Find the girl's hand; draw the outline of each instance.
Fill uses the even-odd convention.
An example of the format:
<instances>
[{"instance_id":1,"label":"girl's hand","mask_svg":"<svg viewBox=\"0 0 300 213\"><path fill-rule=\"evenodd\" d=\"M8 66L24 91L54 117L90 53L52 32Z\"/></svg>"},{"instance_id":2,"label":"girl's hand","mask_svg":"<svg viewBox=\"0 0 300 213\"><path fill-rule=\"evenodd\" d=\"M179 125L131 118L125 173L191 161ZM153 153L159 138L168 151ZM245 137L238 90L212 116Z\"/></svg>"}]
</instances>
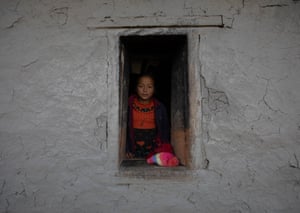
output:
<instances>
[{"instance_id":1,"label":"girl's hand","mask_svg":"<svg viewBox=\"0 0 300 213\"><path fill-rule=\"evenodd\" d=\"M131 153L129 151L127 154L126 152L126 157L130 159L131 159L135 156Z\"/></svg>"}]
</instances>

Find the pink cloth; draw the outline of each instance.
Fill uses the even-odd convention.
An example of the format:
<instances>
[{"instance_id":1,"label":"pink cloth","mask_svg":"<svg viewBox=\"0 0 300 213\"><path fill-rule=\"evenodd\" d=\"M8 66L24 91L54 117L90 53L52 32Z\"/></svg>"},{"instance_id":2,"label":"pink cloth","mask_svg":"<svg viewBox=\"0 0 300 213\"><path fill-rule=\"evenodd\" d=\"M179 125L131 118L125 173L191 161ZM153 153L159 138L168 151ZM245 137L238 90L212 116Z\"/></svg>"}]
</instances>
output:
<instances>
[{"instance_id":1,"label":"pink cloth","mask_svg":"<svg viewBox=\"0 0 300 213\"><path fill-rule=\"evenodd\" d=\"M160 166L171 167L177 166L179 165L179 161L175 155L169 152L159 152L147 158L147 163L150 164L156 164Z\"/></svg>"}]
</instances>

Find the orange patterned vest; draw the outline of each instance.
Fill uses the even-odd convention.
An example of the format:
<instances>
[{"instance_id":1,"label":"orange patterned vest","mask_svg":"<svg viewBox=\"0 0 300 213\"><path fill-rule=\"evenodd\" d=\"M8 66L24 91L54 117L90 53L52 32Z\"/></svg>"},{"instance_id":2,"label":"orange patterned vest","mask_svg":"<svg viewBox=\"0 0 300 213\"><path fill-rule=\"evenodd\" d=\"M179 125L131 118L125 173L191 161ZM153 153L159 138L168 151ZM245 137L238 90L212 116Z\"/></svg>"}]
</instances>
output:
<instances>
[{"instance_id":1,"label":"orange patterned vest","mask_svg":"<svg viewBox=\"0 0 300 213\"><path fill-rule=\"evenodd\" d=\"M154 103L155 102L151 101L147 104L140 103L137 99L136 97L133 102L133 128L136 129L155 129L155 118L154 107Z\"/></svg>"}]
</instances>

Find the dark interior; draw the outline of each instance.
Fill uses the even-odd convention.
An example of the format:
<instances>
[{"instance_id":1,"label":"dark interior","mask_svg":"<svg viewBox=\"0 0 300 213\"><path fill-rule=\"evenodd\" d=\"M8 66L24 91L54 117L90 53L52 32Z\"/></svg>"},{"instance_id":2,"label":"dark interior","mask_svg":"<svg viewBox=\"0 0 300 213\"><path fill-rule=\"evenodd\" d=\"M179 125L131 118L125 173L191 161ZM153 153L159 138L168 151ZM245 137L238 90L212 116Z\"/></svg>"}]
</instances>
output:
<instances>
[{"instance_id":1,"label":"dark interior","mask_svg":"<svg viewBox=\"0 0 300 213\"><path fill-rule=\"evenodd\" d=\"M140 73L151 72L154 76L156 81L156 85L155 97L165 104L170 116L170 108L171 86L171 79L172 67L174 59L180 49L180 47L185 44L186 40L186 35L175 35L161 36L131 36L121 37L121 41L125 46L125 47L128 52L128 56L130 71L128 96L135 92L136 79L137 73L133 73L132 68L132 62L139 62L141 66Z\"/></svg>"},{"instance_id":2,"label":"dark interior","mask_svg":"<svg viewBox=\"0 0 300 213\"><path fill-rule=\"evenodd\" d=\"M186 130L188 123L188 111L187 60L187 35L157 35L139 36L136 35L132 36L120 36L120 107L123 109L120 113L121 136L120 149L120 165L134 165L133 161L129 164L124 163L124 156L126 140L127 101L129 96L135 92L136 78L139 74L149 72L153 74L155 78L155 97L159 100L166 106L169 117L171 129L171 138L173 147L182 164L185 165L187 157Z\"/></svg>"}]
</instances>

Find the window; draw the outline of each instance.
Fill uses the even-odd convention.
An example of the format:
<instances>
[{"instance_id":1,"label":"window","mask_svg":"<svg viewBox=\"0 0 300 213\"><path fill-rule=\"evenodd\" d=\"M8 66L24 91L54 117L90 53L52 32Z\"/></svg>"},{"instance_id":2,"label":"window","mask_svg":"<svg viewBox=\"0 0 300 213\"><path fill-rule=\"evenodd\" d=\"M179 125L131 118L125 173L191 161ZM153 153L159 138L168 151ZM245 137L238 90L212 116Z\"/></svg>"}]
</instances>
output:
<instances>
[{"instance_id":1,"label":"window","mask_svg":"<svg viewBox=\"0 0 300 213\"><path fill-rule=\"evenodd\" d=\"M127 117L127 106L128 96L134 91L135 79L137 75L142 71L153 71L156 78L156 97L166 105L169 118L171 131L171 140L176 156L179 158L181 165L186 165L190 155L187 131L189 122L188 121L188 90L187 45L187 35L149 35L145 36L120 36L120 80L119 84L120 94L120 135L119 156L120 166L137 165L144 165L143 162L136 160L126 160L125 155L126 139Z\"/></svg>"}]
</instances>

